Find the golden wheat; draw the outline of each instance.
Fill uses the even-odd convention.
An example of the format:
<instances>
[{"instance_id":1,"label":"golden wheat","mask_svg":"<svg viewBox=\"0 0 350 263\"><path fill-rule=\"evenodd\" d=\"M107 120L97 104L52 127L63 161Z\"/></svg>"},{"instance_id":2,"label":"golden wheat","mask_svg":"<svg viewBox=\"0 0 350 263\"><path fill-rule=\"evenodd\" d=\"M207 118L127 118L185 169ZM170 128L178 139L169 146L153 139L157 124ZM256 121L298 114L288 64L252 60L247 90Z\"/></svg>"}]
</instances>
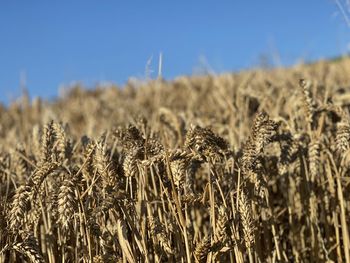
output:
<instances>
[{"instance_id":1,"label":"golden wheat","mask_svg":"<svg viewBox=\"0 0 350 263\"><path fill-rule=\"evenodd\" d=\"M25 98L6 107L0 107L0 262L160 262L350 262L350 240L349 236L350 212L350 94L350 59L334 63L321 61L312 65L298 65L289 69L257 70L232 74L183 77L170 81L160 79L142 84L130 81L123 89L115 87L86 90L79 86L74 87L63 97L50 102Z\"/></svg>"}]
</instances>

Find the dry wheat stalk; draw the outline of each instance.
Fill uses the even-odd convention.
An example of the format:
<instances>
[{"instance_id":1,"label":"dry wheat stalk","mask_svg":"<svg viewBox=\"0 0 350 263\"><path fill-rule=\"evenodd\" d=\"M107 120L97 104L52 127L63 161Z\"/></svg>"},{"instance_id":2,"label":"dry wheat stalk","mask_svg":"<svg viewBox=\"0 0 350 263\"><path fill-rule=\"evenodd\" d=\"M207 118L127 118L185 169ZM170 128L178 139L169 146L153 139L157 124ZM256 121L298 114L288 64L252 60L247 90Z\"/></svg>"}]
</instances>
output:
<instances>
[{"instance_id":1,"label":"dry wheat stalk","mask_svg":"<svg viewBox=\"0 0 350 263\"><path fill-rule=\"evenodd\" d=\"M242 227L243 233L244 242L247 249L251 249L255 241L255 227L252 215L251 205L250 204L247 196L242 190L239 194L238 203L238 210L239 210Z\"/></svg>"},{"instance_id":2,"label":"dry wheat stalk","mask_svg":"<svg viewBox=\"0 0 350 263\"><path fill-rule=\"evenodd\" d=\"M226 208L222 206L220 206L218 210L219 213L218 218L216 223L215 232L213 237L212 250L215 251L219 251L225 245L227 237L226 226L228 222L228 218Z\"/></svg>"},{"instance_id":3,"label":"dry wheat stalk","mask_svg":"<svg viewBox=\"0 0 350 263\"><path fill-rule=\"evenodd\" d=\"M311 95L311 82L304 79L301 79L299 82L299 86L300 86L302 91L302 95L304 110L307 122L312 126L313 124L314 115L315 109L315 105Z\"/></svg>"},{"instance_id":4,"label":"dry wheat stalk","mask_svg":"<svg viewBox=\"0 0 350 263\"><path fill-rule=\"evenodd\" d=\"M94 164L99 174L101 175L103 183L105 187L110 186L114 187L117 183L117 175L114 166L113 162L109 160L109 157L101 142L98 142L96 146L94 158Z\"/></svg>"},{"instance_id":5,"label":"dry wheat stalk","mask_svg":"<svg viewBox=\"0 0 350 263\"><path fill-rule=\"evenodd\" d=\"M42 163L41 166L36 169L31 176L29 184L34 186L36 192L37 191L38 191L41 185L47 176L51 173L56 169L58 168L58 163L52 162L44 162L46 163Z\"/></svg>"},{"instance_id":6,"label":"dry wheat stalk","mask_svg":"<svg viewBox=\"0 0 350 263\"><path fill-rule=\"evenodd\" d=\"M198 126L194 126L189 129L186 135L185 142L184 144L187 149L192 150L201 155L207 158L221 158L229 153L229 147L227 142L222 138L214 134L211 130L206 128L202 128Z\"/></svg>"},{"instance_id":7,"label":"dry wheat stalk","mask_svg":"<svg viewBox=\"0 0 350 263\"><path fill-rule=\"evenodd\" d=\"M137 176L138 172L137 161L138 160L137 155L138 153L131 152L127 154L126 154L124 159L123 164L124 175L127 177L133 177Z\"/></svg>"},{"instance_id":8,"label":"dry wheat stalk","mask_svg":"<svg viewBox=\"0 0 350 263\"><path fill-rule=\"evenodd\" d=\"M117 221L117 234L119 243L121 247L123 253L127 259L130 263L136 262L130 244L128 240L127 233L126 224L123 220L119 219Z\"/></svg>"},{"instance_id":9,"label":"dry wheat stalk","mask_svg":"<svg viewBox=\"0 0 350 263\"><path fill-rule=\"evenodd\" d=\"M67 156L67 152L68 144L65 132L62 126L62 125L59 124L55 122L52 123L52 128L56 142L55 143L57 154L57 161L62 163L66 158Z\"/></svg>"},{"instance_id":10,"label":"dry wheat stalk","mask_svg":"<svg viewBox=\"0 0 350 263\"><path fill-rule=\"evenodd\" d=\"M26 257L33 263L43 263L45 262L39 250L38 243L34 236L28 236L23 242L19 242L12 245L12 249L18 252Z\"/></svg>"},{"instance_id":11,"label":"dry wheat stalk","mask_svg":"<svg viewBox=\"0 0 350 263\"><path fill-rule=\"evenodd\" d=\"M262 159L263 151L264 147L270 142L277 129L277 123L269 119L269 116L264 112L259 112L255 118L254 121L250 136L244 147L243 151L243 155L241 161L242 171L249 183L253 184L255 192L263 201L268 193L267 187L267 183L263 175Z\"/></svg>"},{"instance_id":12,"label":"dry wheat stalk","mask_svg":"<svg viewBox=\"0 0 350 263\"><path fill-rule=\"evenodd\" d=\"M25 219L26 214L29 209L29 206L31 194L31 187L27 185L23 185L19 187L18 187L12 202L12 206L10 211L9 214L9 218L8 220L10 228L13 231L19 228L23 225L23 222Z\"/></svg>"},{"instance_id":13,"label":"dry wheat stalk","mask_svg":"<svg viewBox=\"0 0 350 263\"><path fill-rule=\"evenodd\" d=\"M83 173L86 179L87 178L88 179L93 177L94 173L94 161L95 149L96 145L94 141L87 138L82 138L83 143L87 144L85 146L83 156L84 154L84 161L85 165L83 169Z\"/></svg>"},{"instance_id":14,"label":"dry wheat stalk","mask_svg":"<svg viewBox=\"0 0 350 263\"><path fill-rule=\"evenodd\" d=\"M72 226L72 221L74 214L77 209L77 204L75 192L76 183L72 177L71 179L68 175L67 177L63 182L59 189L58 198L57 196L58 208L58 222L62 227L64 229L68 229L71 224Z\"/></svg>"},{"instance_id":15,"label":"dry wheat stalk","mask_svg":"<svg viewBox=\"0 0 350 263\"><path fill-rule=\"evenodd\" d=\"M335 141L335 147L336 149L340 154L344 154L350 147L350 125L348 121L343 120L339 122L338 122L336 127L337 129Z\"/></svg>"},{"instance_id":16,"label":"dry wheat stalk","mask_svg":"<svg viewBox=\"0 0 350 263\"><path fill-rule=\"evenodd\" d=\"M268 144L272 138L277 128L277 123L269 119L269 116L264 112L260 112L255 117L250 136L244 147L243 154L241 162L242 162L242 168L244 172L250 170L255 170L258 164L260 155L263 153L264 146Z\"/></svg>"},{"instance_id":17,"label":"dry wheat stalk","mask_svg":"<svg viewBox=\"0 0 350 263\"><path fill-rule=\"evenodd\" d=\"M182 188L183 184L185 180L187 164L185 160L178 158L180 159L175 159L170 161L170 167L174 182L175 186L178 188Z\"/></svg>"},{"instance_id":18,"label":"dry wheat stalk","mask_svg":"<svg viewBox=\"0 0 350 263\"><path fill-rule=\"evenodd\" d=\"M171 245L169 238L168 239L164 228L164 227L159 221L158 219L153 218L149 218L148 221L151 233L150 231L150 233L159 244L162 249L169 255L175 254L174 253L174 251Z\"/></svg>"},{"instance_id":19,"label":"dry wheat stalk","mask_svg":"<svg viewBox=\"0 0 350 263\"><path fill-rule=\"evenodd\" d=\"M207 257L210 252L211 246L210 236L206 236L198 242L195 248L194 253L195 261L199 263L202 263L207 261Z\"/></svg>"},{"instance_id":20,"label":"dry wheat stalk","mask_svg":"<svg viewBox=\"0 0 350 263\"><path fill-rule=\"evenodd\" d=\"M308 152L309 158L309 166L311 179L313 182L318 175L320 160L320 142L317 140L313 141L309 144Z\"/></svg>"},{"instance_id":21,"label":"dry wheat stalk","mask_svg":"<svg viewBox=\"0 0 350 263\"><path fill-rule=\"evenodd\" d=\"M38 165L51 161L52 148L53 144L54 137L54 133L52 125L53 125L53 121L51 121L51 122L45 125L42 135L41 140L41 151L40 164Z\"/></svg>"}]
</instances>

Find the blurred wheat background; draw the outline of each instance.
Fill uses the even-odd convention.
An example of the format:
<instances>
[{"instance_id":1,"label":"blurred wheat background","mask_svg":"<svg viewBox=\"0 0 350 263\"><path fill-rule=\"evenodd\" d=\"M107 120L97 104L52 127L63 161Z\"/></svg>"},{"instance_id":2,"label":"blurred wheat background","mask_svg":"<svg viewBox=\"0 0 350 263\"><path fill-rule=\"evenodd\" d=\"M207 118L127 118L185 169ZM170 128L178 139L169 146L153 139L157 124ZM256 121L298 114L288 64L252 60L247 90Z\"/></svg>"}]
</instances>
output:
<instances>
[{"instance_id":1,"label":"blurred wheat background","mask_svg":"<svg viewBox=\"0 0 350 263\"><path fill-rule=\"evenodd\" d=\"M334 62L321 61L310 65L300 65L287 69L245 71L238 74L207 75L200 77L183 77L170 81L159 79L141 85L131 82L121 88L113 87L88 91L78 86L72 88L61 98L50 102L38 99L32 101L24 94L20 100L0 109L0 262L287 262L350 262L349 224L350 220L350 117L350 60L345 58Z\"/></svg>"}]
</instances>

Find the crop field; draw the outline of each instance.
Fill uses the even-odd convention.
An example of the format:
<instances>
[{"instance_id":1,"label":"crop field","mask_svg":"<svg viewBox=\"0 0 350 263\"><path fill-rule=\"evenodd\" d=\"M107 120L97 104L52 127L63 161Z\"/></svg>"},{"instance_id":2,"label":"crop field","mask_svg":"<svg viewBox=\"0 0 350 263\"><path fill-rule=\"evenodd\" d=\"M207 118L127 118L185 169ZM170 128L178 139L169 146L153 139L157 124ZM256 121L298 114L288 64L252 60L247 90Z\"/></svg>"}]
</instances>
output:
<instances>
[{"instance_id":1,"label":"crop field","mask_svg":"<svg viewBox=\"0 0 350 263\"><path fill-rule=\"evenodd\" d=\"M159 79L144 83L130 82L123 87L111 87L88 90L76 85L53 101L31 100L24 94L20 100L0 109L0 262L233 262L350 262L350 64L350 59L346 58L339 61L320 61L311 65L299 65L286 69L253 70L230 74L183 77L170 81Z\"/></svg>"}]
</instances>

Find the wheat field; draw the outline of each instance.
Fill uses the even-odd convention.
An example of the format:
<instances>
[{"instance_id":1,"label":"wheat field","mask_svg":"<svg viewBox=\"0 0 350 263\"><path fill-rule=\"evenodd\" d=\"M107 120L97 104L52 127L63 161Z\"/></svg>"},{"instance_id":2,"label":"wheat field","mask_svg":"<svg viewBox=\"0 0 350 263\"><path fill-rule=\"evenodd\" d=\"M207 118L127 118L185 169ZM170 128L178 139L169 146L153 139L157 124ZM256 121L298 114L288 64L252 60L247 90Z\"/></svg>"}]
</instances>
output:
<instances>
[{"instance_id":1,"label":"wheat field","mask_svg":"<svg viewBox=\"0 0 350 263\"><path fill-rule=\"evenodd\" d=\"M30 100L25 94L17 101L0 108L0 262L251 262L350 262L349 224L350 218L350 58L334 62L320 61L311 65L298 65L287 69L253 70L230 74L183 77L170 81L159 79L144 83L130 82L123 87L98 88L88 91L77 85L54 101Z\"/></svg>"}]
</instances>

